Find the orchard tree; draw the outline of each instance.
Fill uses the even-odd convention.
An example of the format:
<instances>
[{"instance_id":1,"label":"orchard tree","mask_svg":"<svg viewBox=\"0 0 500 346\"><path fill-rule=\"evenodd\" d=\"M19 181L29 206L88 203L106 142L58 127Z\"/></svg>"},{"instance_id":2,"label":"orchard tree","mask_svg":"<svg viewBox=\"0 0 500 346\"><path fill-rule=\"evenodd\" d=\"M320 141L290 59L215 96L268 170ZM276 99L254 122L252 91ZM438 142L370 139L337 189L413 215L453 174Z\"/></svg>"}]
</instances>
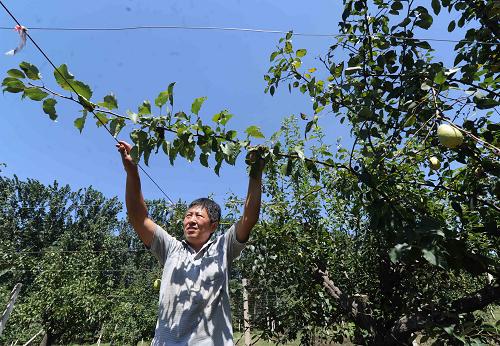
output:
<instances>
[{"instance_id":1,"label":"orchard tree","mask_svg":"<svg viewBox=\"0 0 500 346\"><path fill-rule=\"evenodd\" d=\"M478 335L472 312L500 300L498 247L499 195L499 124L494 122L498 103L498 4L492 1L432 1L428 8L411 1L345 1L340 28L342 33L324 56L318 58L319 66L301 66L306 49L293 49L291 33L284 38L276 51L271 54L272 66L265 78L271 95L283 84L314 99L312 116L304 115L306 136L318 123L318 115L327 110L342 123L348 123L355 142L349 150L333 159L305 160L306 167L314 163L349 173L332 191L339 206L346 206L354 216L358 215L358 225L351 226L369 257L361 259L372 278L363 282L377 284L357 288L362 300L347 294L330 277L328 270L318 266L318 272L328 293L339 302L352 321L368 335L366 340L382 344L407 342L415 332L423 331L468 342L468 337ZM427 30L441 10L448 10L457 19L450 22L447 30L452 31L457 27L473 26L455 47L456 57L451 67L434 60L431 43L415 37L415 32ZM477 278L461 292L446 292L446 285L463 275ZM491 342L496 337L485 328L479 338ZM495 278L493 284L486 284L485 277L488 273ZM440 167L428 161L433 156L443 163ZM428 287L432 284L440 284L437 289Z\"/></svg>"},{"instance_id":2,"label":"orchard tree","mask_svg":"<svg viewBox=\"0 0 500 346\"><path fill-rule=\"evenodd\" d=\"M0 287L0 300L5 301L15 283L22 283L23 287L2 339L2 343L18 340L26 341L40 330L44 330L44 344L94 343L99 339L126 344L133 344L142 339L149 340L153 336L157 310L157 293L153 288L153 281L162 275L158 262L150 255L126 221L117 217L123 206L115 198L107 199L100 193L91 188L73 191L67 186L60 186L57 182L47 187L35 180L21 181L16 177L12 179L0 177ZM183 203L168 207L163 200L147 201L152 216L174 235L179 233L175 222L169 222L179 216L186 207Z\"/></svg>"},{"instance_id":3,"label":"orchard tree","mask_svg":"<svg viewBox=\"0 0 500 346\"><path fill-rule=\"evenodd\" d=\"M498 3L492 0L433 0L425 3L413 1L345 0L339 24L340 33L313 65L306 59L307 49L294 47L292 31L281 39L277 48L270 56L271 66L265 77L266 91L273 95L284 85L313 99L311 114L301 114L304 139L294 141L277 131L260 150L268 165L269 198L294 207L288 213L272 214L261 224L263 237L274 237L280 223L288 225L302 240L273 250L297 253L299 244L305 248L304 259L291 258L292 264L300 265L302 284L315 281L305 291L304 301L317 303L327 293L319 313L302 315L291 323L293 328L321 325L327 329L342 325L353 331L346 334L364 343L391 344L408 343L418 333L465 343L473 341L498 342L498 329L481 325L475 312L500 301L499 230L500 207L499 124L493 120L498 117ZM232 116L227 110L216 113L208 123L199 114L205 97L195 99L189 111L171 112L174 104L173 82L152 102L144 101L135 112L119 114L117 98L111 94L97 101L88 85L77 80L63 64L53 72L57 86L42 83L37 67L24 61L17 69L11 69L2 83L4 90L42 103L43 111L54 121L57 117L57 100L69 100L81 107L81 116L74 121L80 132L91 115L115 137L127 126L134 145L131 155L147 164L151 153L162 150L172 162L179 156L191 161L195 159L218 172L223 163L234 164L243 148L250 149L250 139L264 137L257 126L249 126L242 137L227 125ZM419 38L432 28L435 18L451 18L447 30L464 32L464 38L454 46L454 61L447 63L434 58L432 41ZM329 146L318 141L318 131L328 118L349 127L354 142L349 148ZM254 259L256 271L272 281L270 269L258 257ZM279 181L293 181L293 187L278 189ZM352 252L347 254L335 248L339 242ZM281 317L292 316L286 306L279 312ZM283 276L295 275L279 265ZM295 300L298 313L305 306ZM322 196L321 202L315 199L315 194Z\"/></svg>"}]
</instances>

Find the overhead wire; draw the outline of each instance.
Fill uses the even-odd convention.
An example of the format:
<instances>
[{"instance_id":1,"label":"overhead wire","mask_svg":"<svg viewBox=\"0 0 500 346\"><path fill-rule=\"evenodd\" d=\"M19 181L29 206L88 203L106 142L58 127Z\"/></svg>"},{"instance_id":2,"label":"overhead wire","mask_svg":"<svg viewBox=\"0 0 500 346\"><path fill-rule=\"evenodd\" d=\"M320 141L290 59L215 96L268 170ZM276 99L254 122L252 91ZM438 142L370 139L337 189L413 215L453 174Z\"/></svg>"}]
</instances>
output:
<instances>
[{"instance_id":1,"label":"overhead wire","mask_svg":"<svg viewBox=\"0 0 500 346\"><path fill-rule=\"evenodd\" d=\"M109 27L29 27L28 30L51 31L110 31L125 31L148 30L192 30L215 31L229 31L274 34L285 34L292 32L294 36L315 37L329 37L333 38L346 37L377 37L378 35L389 38L397 39L403 41L419 41L423 40L427 41L449 43L473 43L487 45L495 45L500 42L492 42L469 40L457 40L437 38L423 38L403 37L396 35L388 35L383 33L370 35L354 34L328 33L311 33L276 30L247 28L233 27L205 26L170 25L145 25L141 26ZM0 27L1 30L12 30L12 28L6 27Z\"/></svg>"},{"instance_id":2,"label":"overhead wire","mask_svg":"<svg viewBox=\"0 0 500 346\"><path fill-rule=\"evenodd\" d=\"M82 97L75 89L73 86L59 70L48 56L38 44L34 40L28 32L26 32L26 35L54 69L63 79L70 87L77 96ZM172 205L176 205L168 195L159 185L146 171L140 164L137 164L138 168L142 171L165 196ZM111 131L106 125L95 113L92 108L91 112L98 120L116 142L119 143L118 139L115 137ZM17 25L21 26L21 23L17 19L11 12L4 4L1 0L0 0L0 4L14 21Z\"/></svg>"}]
</instances>

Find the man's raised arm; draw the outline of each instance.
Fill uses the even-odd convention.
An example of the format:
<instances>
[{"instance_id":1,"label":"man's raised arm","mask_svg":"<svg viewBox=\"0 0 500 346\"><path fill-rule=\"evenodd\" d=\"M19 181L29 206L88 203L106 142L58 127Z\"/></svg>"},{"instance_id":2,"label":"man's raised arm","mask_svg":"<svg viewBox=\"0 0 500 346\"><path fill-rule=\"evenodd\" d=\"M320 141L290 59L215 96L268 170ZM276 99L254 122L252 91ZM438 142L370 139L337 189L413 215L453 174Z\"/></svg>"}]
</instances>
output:
<instances>
[{"instance_id":1,"label":"man's raised arm","mask_svg":"<svg viewBox=\"0 0 500 346\"><path fill-rule=\"evenodd\" d=\"M248 189L247 195L244 206L243 215L238 224L236 233L236 237L239 242L246 242L249 238L251 230L257 222L259 218L261 202L262 188L262 174L264 167L264 161L261 156L260 150L256 149L257 150L250 151L247 157L247 163L251 164Z\"/></svg>"},{"instance_id":2,"label":"man's raised arm","mask_svg":"<svg viewBox=\"0 0 500 346\"><path fill-rule=\"evenodd\" d=\"M144 200L141 189L141 184L137 165L134 163L130 154L131 146L126 142L120 140L117 146L118 150L121 154L123 165L127 175L126 182L126 191L125 198L127 211L130 223L140 238L147 247L150 247L154 234L157 225L148 217L147 207Z\"/></svg>"}]
</instances>

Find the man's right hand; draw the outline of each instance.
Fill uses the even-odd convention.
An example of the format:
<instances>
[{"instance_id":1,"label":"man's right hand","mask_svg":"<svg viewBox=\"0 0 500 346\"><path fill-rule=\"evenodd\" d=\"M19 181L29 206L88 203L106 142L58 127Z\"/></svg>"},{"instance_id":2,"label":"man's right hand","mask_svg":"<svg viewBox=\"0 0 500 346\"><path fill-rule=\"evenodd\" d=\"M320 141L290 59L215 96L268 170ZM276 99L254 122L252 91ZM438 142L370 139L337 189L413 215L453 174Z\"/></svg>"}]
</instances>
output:
<instances>
[{"instance_id":1,"label":"man's right hand","mask_svg":"<svg viewBox=\"0 0 500 346\"><path fill-rule=\"evenodd\" d=\"M132 147L130 144L124 141L119 141L116 145L117 148L121 155L122 161L124 168L127 173L136 171L137 170L137 166L134 162L130 154Z\"/></svg>"},{"instance_id":2,"label":"man's right hand","mask_svg":"<svg viewBox=\"0 0 500 346\"><path fill-rule=\"evenodd\" d=\"M154 236L155 231L157 227L155 223L149 218L146 204L145 204L141 189L140 179L136 164L133 160L130 154L132 147L131 145L124 141L119 141L116 146L121 155L123 165L127 174L125 199L129 221L140 238L146 246L150 246Z\"/></svg>"}]
</instances>

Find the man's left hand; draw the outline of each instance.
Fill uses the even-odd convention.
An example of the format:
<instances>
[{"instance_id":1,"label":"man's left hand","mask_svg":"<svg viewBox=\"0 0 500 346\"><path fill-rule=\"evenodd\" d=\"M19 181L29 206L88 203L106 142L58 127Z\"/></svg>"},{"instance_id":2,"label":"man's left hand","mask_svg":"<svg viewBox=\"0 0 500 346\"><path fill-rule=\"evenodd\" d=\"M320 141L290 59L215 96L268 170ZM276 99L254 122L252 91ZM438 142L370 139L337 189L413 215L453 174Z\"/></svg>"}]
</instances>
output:
<instances>
[{"instance_id":1,"label":"man's left hand","mask_svg":"<svg viewBox=\"0 0 500 346\"><path fill-rule=\"evenodd\" d=\"M270 152L268 147L261 145L259 145L254 147L250 147L246 156L245 163L250 166L250 176L255 177L261 174L270 156Z\"/></svg>"}]
</instances>

